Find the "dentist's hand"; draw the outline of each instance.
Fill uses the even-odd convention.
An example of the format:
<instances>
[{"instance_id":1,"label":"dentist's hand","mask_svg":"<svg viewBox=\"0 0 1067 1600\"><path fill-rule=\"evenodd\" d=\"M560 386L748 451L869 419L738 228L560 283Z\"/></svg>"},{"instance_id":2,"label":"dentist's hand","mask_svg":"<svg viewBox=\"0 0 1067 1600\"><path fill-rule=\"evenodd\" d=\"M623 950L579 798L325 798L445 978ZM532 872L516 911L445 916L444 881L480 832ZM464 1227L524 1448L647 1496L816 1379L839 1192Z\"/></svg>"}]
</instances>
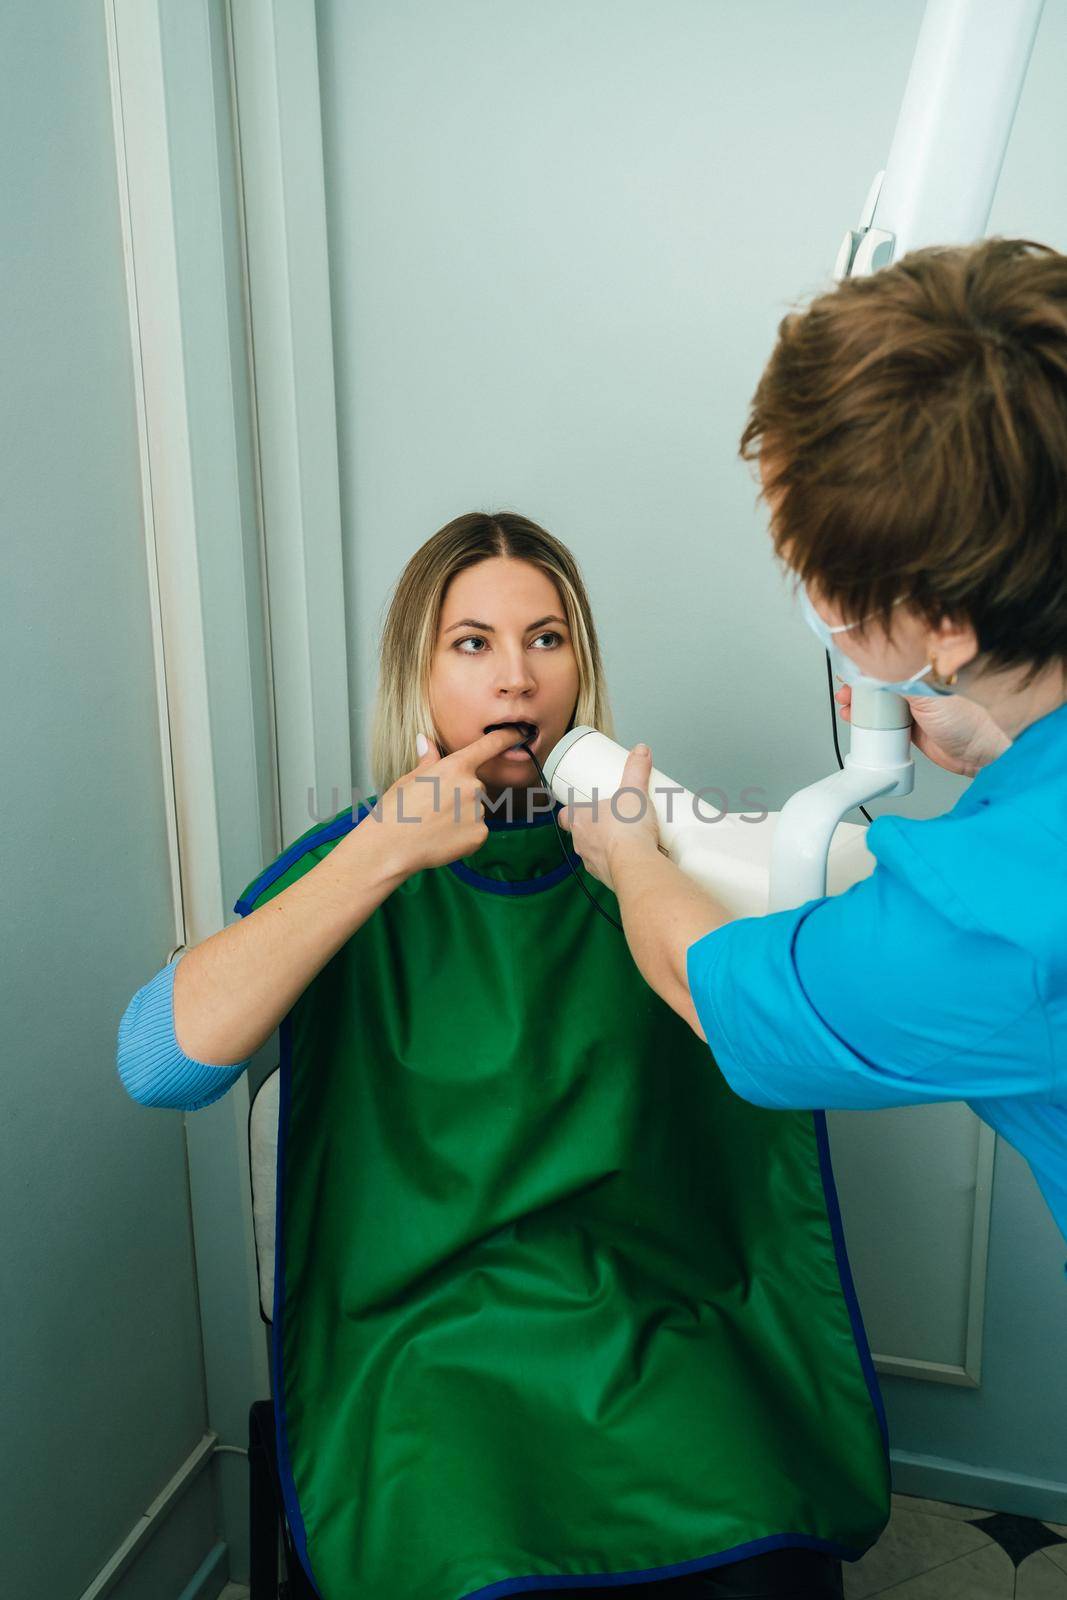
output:
<instances>
[{"instance_id":1,"label":"dentist's hand","mask_svg":"<svg viewBox=\"0 0 1067 1600\"><path fill-rule=\"evenodd\" d=\"M1013 742L984 708L960 694L940 697L905 696L912 714L911 740L934 763L951 772L973 777L979 769L996 759ZM838 708L846 721L851 721L852 686L843 683L834 693Z\"/></svg>"},{"instance_id":2,"label":"dentist's hand","mask_svg":"<svg viewBox=\"0 0 1067 1600\"><path fill-rule=\"evenodd\" d=\"M627 757L619 788L614 795L596 794L596 813L586 804L564 807L558 816L559 824L571 832L576 849L586 869L615 893L612 864L621 851L657 851L659 840L658 820L648 789L652 767L652 753L647 747L635 746ZM645 797L642 811L641 795Z\"/></svg>"}]
</instances>

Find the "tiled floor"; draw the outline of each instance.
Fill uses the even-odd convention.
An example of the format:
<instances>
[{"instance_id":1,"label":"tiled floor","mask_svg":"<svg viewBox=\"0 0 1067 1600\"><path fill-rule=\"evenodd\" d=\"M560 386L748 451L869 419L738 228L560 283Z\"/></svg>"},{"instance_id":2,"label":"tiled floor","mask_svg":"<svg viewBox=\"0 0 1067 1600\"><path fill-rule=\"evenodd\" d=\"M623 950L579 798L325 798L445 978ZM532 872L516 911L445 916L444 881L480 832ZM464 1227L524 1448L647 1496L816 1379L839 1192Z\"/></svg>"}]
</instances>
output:
<instances>
[{"instance_id":1,"label":"tiled floor","mask_svg":"<svg viewBox=\"0 0 1067 1600\"><path fill-rule=\"evenodd\" d=\"M860 1562L844 1565L845 1600L863 1600L876 1595L899 1600L1067 1600L1067 1527L1010 1515L893 1494L891 1520L880 1540Z\"/></svg>"},{"instance_id":2,"label":"tiled floor","mask_svg":"<svg viewBox=\"0 0 1067 1600\"><path fill-rule=\"evenodd\" d=\"M891 1520L880 1540L860 1562L843 1565L845 1600L866 1600L874 1595L893 1600L1067 1600L1067 1527L1010 1515L893 1494ZM218 1600L248 1600L249 1589L232 1583L223 1590Z\"/></svg>"}]
</instances>

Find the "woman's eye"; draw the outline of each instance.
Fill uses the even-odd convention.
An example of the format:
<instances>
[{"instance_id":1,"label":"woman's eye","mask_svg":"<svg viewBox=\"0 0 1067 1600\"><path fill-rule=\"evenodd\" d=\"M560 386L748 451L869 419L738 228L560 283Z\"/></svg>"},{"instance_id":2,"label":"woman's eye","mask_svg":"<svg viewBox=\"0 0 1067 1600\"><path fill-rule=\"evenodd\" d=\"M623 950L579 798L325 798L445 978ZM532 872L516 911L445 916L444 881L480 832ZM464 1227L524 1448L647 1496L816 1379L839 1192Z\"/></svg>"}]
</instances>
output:
<instances>
[{"instance_id":1,"label":"woman's eye","mask_svg":"<svg viewBox=\"0 0 1067 1600\"><path fill-rule=\"evenodd\" d=\"M468 645L483 645L487 642L483 636L468 636L457 641L454 647L461 653L470 654L484 653L482 649L474 650L468 650L461 647ZM550 639L561 642L562 636L557 632L551 630L537 636L537 640L544 639Z\"/></svg>"}]
</instances>

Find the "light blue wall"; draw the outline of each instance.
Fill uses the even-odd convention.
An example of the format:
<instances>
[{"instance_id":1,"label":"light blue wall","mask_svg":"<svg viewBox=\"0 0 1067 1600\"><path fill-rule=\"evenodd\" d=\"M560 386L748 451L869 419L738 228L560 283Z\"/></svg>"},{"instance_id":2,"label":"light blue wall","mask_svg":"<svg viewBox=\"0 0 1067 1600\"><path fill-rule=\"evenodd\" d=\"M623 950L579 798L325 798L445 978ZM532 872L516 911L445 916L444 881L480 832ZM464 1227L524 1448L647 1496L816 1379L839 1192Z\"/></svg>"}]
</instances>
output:
<instances>
[{"instance_id":1,"label":"light blue wall","mask_svg":"<svg viewBox=\"0 0 1067 1600\"><path fill-rule=\"evenodd\" d=\"M81 1593L200 1439L206 1423L182 1119L144 1110L126 1096L115 1073L115 1033L125 1001L165 958L174 941L131 360L102 0L6 0L0 15L0 143L3 439L0 615L4 1055L0 1212L3 1222L0 1346L3 1488L0 1528L4 1594L69 1600ZM116 1591L122 1600L165 1600L179 1593L216 1541L213 1473L203 1473Z\"/></svg>"},{"instance_id":2,"label":"light blue wall","mask_svg":"<svg viewBox=\"0 0 1067 1600\"><path fill-rule=\"evenodd\" d=\"M788 303L826 285L837 246L887 153L923 7L920 0L878 6L846 0L639 0L541 0L536 6L465 0L430 7L415 0L318 0L336 358L356 782L369 789L368 742L378 631L390 589L404 561L441 523L473 506L516 508L542 522L573 548L591 586L621 741L649 740L658 766L690 785L764 786L771 806L834 766L822 653L797 616L769 552L764 517L735 448L750 396ZM884 1385L897 1448L1010 1473L1064 1479L1050 1423L1067 1417L1062 1377L1063 1247L1025 1165L1002 1146L995 1185L985 1383L978 1393L895 1379ZM1061 63L1067 58L1067 5L1050 0L991 225L1067 247L1067 213L1061 177L1067 134ZM961 783L924 765L913 796L888 808L925 816L948 808Z\"/></svg>"}]
</instances>

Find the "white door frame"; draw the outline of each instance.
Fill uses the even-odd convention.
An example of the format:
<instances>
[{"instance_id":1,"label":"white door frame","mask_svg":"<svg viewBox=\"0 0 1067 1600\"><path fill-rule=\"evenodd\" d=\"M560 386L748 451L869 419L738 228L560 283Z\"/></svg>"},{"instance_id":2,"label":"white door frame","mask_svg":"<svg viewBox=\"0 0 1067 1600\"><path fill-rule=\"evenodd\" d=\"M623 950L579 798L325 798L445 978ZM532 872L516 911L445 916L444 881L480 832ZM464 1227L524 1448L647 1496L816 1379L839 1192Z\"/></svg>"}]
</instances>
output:
<instances>
[{"instance_id":1,"label":"white door frame","mask_svg":"<svg viewBox=\"0 0 1067 1600\"><path fill-rule=\"evenodd\" d=\"M108 40L121 221L130 318L168 843L175 915L172 949L145 952L145 973L233 921L233 901L266 862L311 825L308 792L352 792L333 372L314 0L102 0ZM249 1084L245 1075L221 1101L185 1118L209 1427L233 1449L245 1446L249 1402L269 1394L268 1338L259 1313L248 1160ZM226 1534L240 1546L246 1519L247 1479L234 1470L220 1478ZM227 288L227 243L241 239L242 311ZM236 424L239 387L250 386L254 437L250 451ZM264 690L251 641L257 632L267 636ZM257 694L270 715L256 719Z\"/></svg>"},{"instance_id":2,"label":"white door frame","mask_svg":"<svg viewBox=\"0 0 1067 1600\"><path fill-rule=\"evenodd\" d=\"M308 794L352 792L336 413L315 0L229 0L254 364L254 378L279 754L278 762L283 842L289 843L317 820Z\"/></svg>"}]
</instances>

